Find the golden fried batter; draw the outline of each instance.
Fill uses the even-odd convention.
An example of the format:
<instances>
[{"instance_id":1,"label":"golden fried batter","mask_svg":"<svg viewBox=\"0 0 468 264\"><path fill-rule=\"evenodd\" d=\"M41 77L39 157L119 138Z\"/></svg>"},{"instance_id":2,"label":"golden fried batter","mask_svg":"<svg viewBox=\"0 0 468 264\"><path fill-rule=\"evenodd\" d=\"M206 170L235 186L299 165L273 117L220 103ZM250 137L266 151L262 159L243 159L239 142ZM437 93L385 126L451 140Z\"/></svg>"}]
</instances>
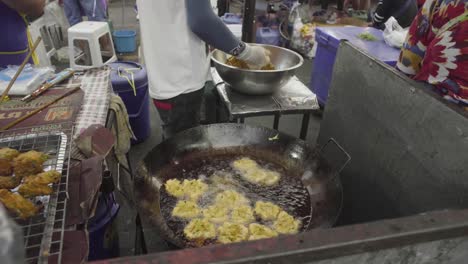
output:
<instances>
[{"instance_id":1,"label":"golden fried batter","mask_svg":"<svg viewBox=\"0 0 468 264\"><path fill-rule=\"evenodd\" d=\"M278 233L283 234L297 234L299 230L300 226L300 221L296 220L296 219L284 211L283 211L279 213L278 218L274 223L273 226Z\"/></svg>"},{"instance_id":2,"label":"golden fried batter","mask_svg":"<svg viewBox=\"0 0 468 264\"><path fill-rule=\"evenodd\" d=\"M206 192L208 188L208 184L203 183L203 181L198 179L199 180L184 180L182 184L183 185L183 189L185 193L186 197L194 201L197 201Z\"/></svg>"},{"instance_id":3,"label":"golden fried batter","mask_svg":"<svg viewBox=\"0 0 468 264\"><path fill-rule=\"evenodd\" d=\"M12 193L8 190L2 189L0 192L0 202L9 210L17 214L20 218L25 219L33 216L38 213L38 208L34 206L32 202L24 198L20 195L16 193Z\"/></svg>"},{"instance_id":4,"label":"golden fried batter","mask_svg":"<svg viewBox=\"0 0 468 264\"><path fill-rule=\"evenodd\" d=\"M43 165L48 159L47 155L40 152L34 151L28 151L30 152L23 153L16 157L13 161L14 172L16 176L25 177L25 176L34 175L43 171Z\"/></svg>"},{"instance_id":5,"label":"golden fried batter","mask_svg":"<svg viewBox=\"0 0 468 264\"><path fill-rule=\"evenodd\" d=\"M25 177L24 182L30 184L43 185L47 185L51 183L58 183L60 180L61 176L62 176L60 172L54 170L50 171L49 171L38 174L34 176Z\"/></svg>"},{"instance_id":6,"label":"golden fried batter","mask_svg":"<svg viewBox=\"0 0 468 264\"><path fill-rule=\"evenodd\" d=\"M19 187L18 192L25 197L28 198L45 195L49 195L52 194L53 190L50 186L42 184L28 183L24 183L26 184L23 184Z\"/></svg>"},{"instance_id":7,"label":"golden fried batter","mask_svg":"<svg viewBox=\"0 0 468 264\"><path fill-rule=\"evenodd\" d=\"M218 229L218 241L224 244L239 242L244 241L248 238L249 233L248 228L240 224L230 223L225 223L220 227Z\"/></svg>"},{"instance_id":8,"label":"golden fried batter","mask_svg":"<svg viewBox=\"0 0 468 264\"><path fill-rule=\"evenodd\" d=\"M233 162L232 166L241 173L242 177L249 182L260 185L271 186L276 185L279 181L281 175L277 172L266 169L259 166L257 162L249 158L244 157Z\"/></svg>"},{"instance_id":9,"label":"golden fried batter","mask_svg":"<svg viewBox=\"0 0 468 264\"><path fill-rule=\"evenodd\" d=\"M256 220L255 219L252 208L250 206L246 205L240 205L242 206L235 207L232 212L231 214L232 222L240 224L247 224L251 223Z\"/></svg>"},{"instance_id":10,"label":"golden fried batter","mask_svg":"<svg viewBox=\"0 0 468 264\"><path fill-rule=\"evenodd\" d=\"M270 202L257 201L255 207L255 213L262 219L266 221L273 220L275 220L280 212L282 208Z\"/></svg>"},{"instance_id":11,"label":"golden fried batter","mask_svg":"<svg viewBox=\"0 0 468 264\"><path fill-rule=\"evenodd\" d=\"M250 224L249 227L250 235L249 240L254 240L265 239L274 237L278 236L278 233L270 228L261 224L253 223L254 224Z\"/></svg>"},{"instance_id":12,"label":"golden fried batter","mask_svg":"<svg viewBox=\"0 0 468 264\"><path fill-rule=\"evenodd\" d=\"M13 189L20 185L21 181L21 177L11 176L0 176L0 189Z\"/></svg>"},{"instance_id":13,"label":"golden fried batter","mask_svg":"<svg viewBox=\"0 0 468 264\"><path fill-rule=\"evenodd\" d=\"M226 222L228 219L228 214L229 210L225 207L218 205L213 205L208 207L202 211L203 215L203 217L211 222L219 224L220 223Z\"/></svg>"},{"instance_id":14,"label":"golden fried batter","mask_svg":"<svg viewBox=\"0 0 468 264\"><path fill-rule=\"evenodd\" d=\"M14 149L8 148L0 148L0 159L5 159L11 161L13 161L13 159L20 155L20 152Z\"/></svg>"},{"instance_id":15,"label":"golden fried batter","mask_svg":"<svg viewBox=\"0 0 468 264\"><path fill-rule=\"evenodd\" d=\"M167 180L164 186L165 186L166 191L171 195L177 198L182 198L185 194L183 187L180 181L176 179L170 179L172 180Z\"/></svg>"},{"instance_id":16,"label":"golden fried batter","mask_svg":"<svg viewBox=\"0 0 468 264\"><path fill-rule=\"evenodd\" d=\"M196 217L200 215L200 210L198 206L195 202L191 201L179 201L174 208L172 212L173 216L185 219L191 219Z\"/></svg>"},{"instance_id":17,"label":"golden fried batter","mask_svg":"<svg viewBox=\"0 0 468 264\"><path fill-rule=\"evenodd\" d=\"M13 168L10 160L0 158L0 175L8 176L13 174Z\"/></svg>"},{"instance_id":18,"label":"golden fried batter","mask_svg":"<svg viewBox=\"0 0 468 264\"><path fill-rule=\"evenodd\" d=\"M207 220L205 219L195 219L191 221L190 221L188 225L184 228L184 233L187 238L191 240L198 239L208 239L215 238L216 236L216 230L214 225Z\"/></svg>"},{"instance_id":19,"label":"golden fried batter","mask_svg":"<svg viewBox=\"0 0 468 264\"><path fill-rule=\"evenodd\" d=\"M241 194L235 191L231 190L227 190L220 193L216 195L215 200L215 204L222 206L226 208L234 208L240 205L248 204L249 200Z\"/></svg>"}]
</instances>

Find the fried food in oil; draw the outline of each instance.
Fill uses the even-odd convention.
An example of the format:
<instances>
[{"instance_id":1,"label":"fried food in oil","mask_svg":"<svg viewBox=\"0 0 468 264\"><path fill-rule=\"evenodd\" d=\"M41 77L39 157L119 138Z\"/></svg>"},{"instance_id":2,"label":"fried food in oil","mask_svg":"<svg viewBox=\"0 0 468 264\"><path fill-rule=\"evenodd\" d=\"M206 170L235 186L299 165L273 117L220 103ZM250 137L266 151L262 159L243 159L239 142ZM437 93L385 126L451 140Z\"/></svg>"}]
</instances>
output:
<instances>
[{"instance_id":1,"label":"fried food in oil","mask_svg":"<svg viewBox=\"0 0 468 264\"><path fill-rule=\"evenodd\" d=\"M175 197L178 198L182 198L185 194L182 184L179 180L175 179L170 179L172 180L167 180L165 184L164 185L166 190L170 195Z\"/></svg>"},{"instance_id":2,"label":"fried food in oil","mask_svg":"<svg viewBox=\"0 0 468 264\"><path fill-rule=\"evenodd\" d=\"M263 168L258 165L258 163L251 159L246 157L233 161L232 165L234 169L238 170L241 174L243 178L249 182L260 185L268 186L272 186L278 183L280 179L280 173Z\"/></svg>"},{"instance_id":3,"label":"fried food in oil","mask_svg":"<svg viewBox=\"0 0 468 264\"><path fill-rule=\"evenodd\" d=\"M257 201L255 205L255 213L262 219L266 221L273 220L277 219L278 214L280 213L281 209L280 207L270 202Z\"/></svg>"},{"instance_id":4,"label":"fried food in oil","mask_svg":"<svg viewBox=\"0 0 468 264\"><path fill-rule=\"evenodd\" d=\"M25 177L25 176L34 175L43 171L43 165L48 159L47 155L40 152L34 151L28 151L30 152L23 153L16 157L13 161L14 172L16 176Z\"/></svg>"},{"instance_id":5,"label":"fried food in oil","mask_svg":"<svg viewBox=\"0 0 468 264\"><path fill-rule=\"evenodd\" d=\"M190 221L188 225L184 228L184 233L187 238L191 240L198 239L208 239L215 238L216 236L216 229L214 225L212 223L205 219L195 219L191 221Z\"/></svg>"},{"instance_id":6,"label":"fried food in oil","mask_svg":"<svg viewBox=\"0 0 468 264\"><path fill-rule=\"evenodd\" d=\"M231 56L231 57L227 59L226 64L237 68L244 69L250 69L249 65L244 61L242 60L240 60L233 56ZM275 70L275 66L271 63L269 63L261 68L261 70L265 70L266 71L270 70Z\"/></svg>"},{"instance_id":7,"label":"fried food in oil","mask_svg":"<svg viewBox=\"0 0 468 264\"><path fill-rule=\"evenodd\" d=\"M200 210L198 206L195 202L191 201L179 201L174 208L172 212L172 216L181 218L186 219L191 219L196 217L200 215Z\"/></svg>"},{"instance_id":8,"label":"fried food in oil","mask_svg":"<svg viewBox=\"0 0 468 264\"><path fill-rule=\"evenodd\" d=\"M12 193L8 190L2 189L0 192L0 202L9 210L17 214L20 218L25 219L33 216L38 213L38 208L30 201L26 199L20 195L16 193Z\"/></svg>"},{"instance_id":9,"label":"fried food in oil","mask_svg":"<svg viewBox=\"0 0 468 264\"><path fill-rule=\"evenodd\" d=\"M224 223L223 225L218 228L218 241L224 244L239 242L244 241L248 238L249 232L248 228L240 224L230 223Z\"/></svg>"},{"instance_id":10,"label":"fried food in oil","mask_svg":"<svg viewBox=\"0 0 468 264\"><path fill-rule=\"evenodd\" d=\"M246 205L240 205L242 206L235 207L232 211L231 216L232 222L240 224L247 224L251 223L256 220L255 219L252 208L250 206Z\"/></svg>"},{"instance_id":11,"label":"fried food in oil","mask_svg":"<svg viewBox=\"0 0 468 264\"><path fill-rule=\"evenodd\" d=\"M53 170L49 171L38 174L34 176L29 176L24 179L24 183L27 184L43 185L47 185L51 183L57 183L59 182L61 177L61 173L57 171Z\"/></svg>"},{"instance_id":12,"label":"fried food in oil","mask_svg":"<svg viewBox=\"0 0 468 264\"><path fill-rule=\"evenodd\" d=\"M13 168L11 164L11 161L6 159L1 159L0 157L0 175L9 176L7 175L12 175L13 171Z\"/></svg>"},{"instance_id":13,"label":"fried food in oil","mask_svg":"<svg viewBox=\"0 0 468 264\"><path fill-rule=\"evenodd\" d=\"M187 197L191 200L196 201L206 192L208 188L208 184L203 183L203 181L198 179L199 180L184 180L182 184L186 197Z\"/></svg>"},{"instance_id":14,"label":"fried food in oil","mask_svg":"<svg viewBox=\"0 0 468 264\"><path fill-rule=\"evenodd\" d=\"M240 205L244 205L249 203L249 200L241 194L235 191L231 190L227 190L220 193L216 195L215 200L215 204L222 206L226 208L234 208Z\"/></svg>"},{"instance_id":15,"label":"fried food in oil","mask_svg":"<svg viewBox=\"0 0 468 264\"><path fill-rule=\"evenodd\" d=\"M213 205L203 209L202 213L205 220L206 219L213 223L217 223L217 224L225 222L228 220L228 215L229 211L226 207L218 205Z\"/></svg>"},{"instance_id":16,"label":"fried food in oil","mask_svg":"<svg viewBox=\"0 0 468 264\"><path fill-rule=\"evenodd\" d=\"M249 227L250 235L249 240L254 240L265 239L274 237L278 236L278 233L270 228L261 224L253 223L249 225Z\"/></svg>"},{"instance_id":17,"label":"fried food in oil","mask_svg":"<svg viewBox=\"0 0 468 264\"><path fill-rule=\"evenodd\" d=\"M15 158L20 155L20 152L14 149L8 148L0 148L0 159L5 159L11 161Z\"/></svg>"},{"instance_id":18,"label":"fried food in oil","mask_svg":"<svg viewBox=\"0 0 468 264\"><path fill-rule=\"evenodd\" d=\"M284 211L283 211L279 213L278 218L274 223L273 226L278 233L283 234L297 234L299 230L300 226L300 221L296 220L296 219Z\"/></svg>"},{"instance_id":19,"label":"fried food in oil","mask_svg":"<svg viewBox=\"0 0 468 264\"><path fill-rule=\"evenodd\" d=\"M52 194L53 190L50 186L42 184L28 183L24 183L26 184L23 184L19 187L18 192L25 197L28 198L44 195L48 195Z\"/></svg>"},{"instance_id":20,"label":"fried food in oil","mask_svg":"<svg viewBox=\"0 0 468 264\"><path fill-rule=\"evenodd\" d=\"M13 176L0 176L0 189L13 189L20 185L21 181L21 177Z\"/></svg>"}]
</instances>

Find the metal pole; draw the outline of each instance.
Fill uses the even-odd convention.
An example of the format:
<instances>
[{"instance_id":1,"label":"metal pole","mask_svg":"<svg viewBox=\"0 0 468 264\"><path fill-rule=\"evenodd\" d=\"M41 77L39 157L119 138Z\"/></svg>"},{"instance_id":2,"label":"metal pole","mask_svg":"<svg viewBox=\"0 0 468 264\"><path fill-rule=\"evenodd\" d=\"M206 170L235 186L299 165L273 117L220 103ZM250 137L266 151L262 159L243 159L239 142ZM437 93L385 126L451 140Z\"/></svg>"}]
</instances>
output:
<instances>
[{"instance_id":1,"label":"metal pole","mask_svg":"<svg viewBox=\"0 0 468 264\"><path fill-rule=\"evenodd\" d=\"M255 15L256 0L245 0L244 3L244 13L243 20L242 37L242 41L249 43L251 43L255 41L254 35Z\"/></svg>"},{"instance_id":2,"label":"metal pole","mask_svg":"<svg viewBox=\"0 0 468 264\"><path fill-rule=\"evenodd\" d=\"M122 0L122 27L125 27L125 4L126 6L125 0Z\"/></svg>"}]
</instances>

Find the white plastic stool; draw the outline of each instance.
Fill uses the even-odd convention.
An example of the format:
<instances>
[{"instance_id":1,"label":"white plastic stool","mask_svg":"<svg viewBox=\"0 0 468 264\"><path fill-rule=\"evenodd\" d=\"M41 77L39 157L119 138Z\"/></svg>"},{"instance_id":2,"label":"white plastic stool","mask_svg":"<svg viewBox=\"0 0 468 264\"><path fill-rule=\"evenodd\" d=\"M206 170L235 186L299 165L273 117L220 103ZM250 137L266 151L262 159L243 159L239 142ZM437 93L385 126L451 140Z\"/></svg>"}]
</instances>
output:
<instances>
[{"instance_id":1,"label":"white plastic stool","mask_svg":"<svg viewBox=\"0 0 468 264\"><path fill-rule=\"evenodd\" d=\"M109 27L107 22L96 22L86 21L77 24L74 26L68 29L69 52L70 63L70 67L76 70L84 70L102 66L117 61L117 57L115 53L113 41L110 32Z\"/></svg>"}]
</instances>

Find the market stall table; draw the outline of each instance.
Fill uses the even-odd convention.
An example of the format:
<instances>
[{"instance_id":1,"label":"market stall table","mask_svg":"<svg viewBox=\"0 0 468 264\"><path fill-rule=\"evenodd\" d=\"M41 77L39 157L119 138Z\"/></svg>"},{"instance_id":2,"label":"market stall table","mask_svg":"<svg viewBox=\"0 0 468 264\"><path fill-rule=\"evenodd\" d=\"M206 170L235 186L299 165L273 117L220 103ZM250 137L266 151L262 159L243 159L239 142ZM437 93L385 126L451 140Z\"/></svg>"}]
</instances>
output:
<instances>
[{"instance_id":1,"label":"market stall table","mask_svg":"<svg viewBox=\"0 0 468 264\"><path fill-rule=\"evenodd\" d=\"M227 85L222 80L216 70L212 68L212 75L221 104L225 106L231 121L243 123L247 117L269 116L274 115L273 129L278 129L281 115L302 114L303 118L301 127L300 138L304 139L307 137L310 115L320 109L317 99L314 93L309 90L297 77L293 77L285 86L273 95L263 96L254 96L241 94L234 91Z\"/></svg>"}]
</instances>

